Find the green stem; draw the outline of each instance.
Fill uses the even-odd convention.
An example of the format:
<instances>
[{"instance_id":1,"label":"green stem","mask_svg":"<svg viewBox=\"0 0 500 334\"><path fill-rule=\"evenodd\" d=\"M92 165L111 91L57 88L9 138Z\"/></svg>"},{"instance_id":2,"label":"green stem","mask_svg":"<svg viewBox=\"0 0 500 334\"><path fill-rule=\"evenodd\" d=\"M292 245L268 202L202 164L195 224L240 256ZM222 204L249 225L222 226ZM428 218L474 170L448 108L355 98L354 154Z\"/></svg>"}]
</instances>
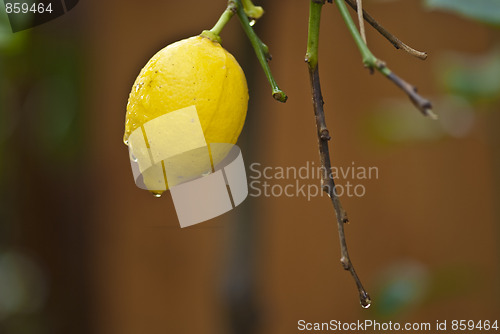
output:
<instances>
[{"instance_id":1,"label":"green stem","mask_svg":"<svg viewBox=\"0 0 500 334\"><path fill-rule=\"evenodd\" d=\"M308 38L306 56L306 61L310 68L316 68L318 61L318 53L319 33L321 10L323 5L324 4L312 1L310 3L310 10L308 32Z\"/></svg>"},{"instance_id":2,"label":"green stem","mask_svg":"<svg viewBox=\"0 0 500 334\"><path fill-rule=\"evenodd\" d=\"M344 0L335 0L335 2L345 23L353 38L361 54L363 63L364 65L372 70L375 68L405 92L409 97L412 102L422 113L422 114L431 118L436 119L437 117L432 111L432 103L418 94L416 88L399 77L388 68L384 62L376 58L363 40L345 4Z\"/></svg>"},{"instance_id":3,"label":"green stem","mask_svg":"<svg viewBox=\"0 0 500 334\"><path fill-rule=\"evenodd\" d=\"M245 32L251 43L253 47L260 64L271 86L272 90L272 97L281 102L286 102L287 96L278 86L271 72L268 62L270 59L268 48L259 38L251 26L247 15L244 10L241 0L229 0L229 3L234 3L236 6L236 13Z\"/></svg>"},{"instance_id":4,"label":"green stem","mask_svg":"<svg viewBox=\"0 0 500 334\"><path fill-rule=\"evenodd\" d=\"M225 26L233 16L235 12L236 7L234 3L230 1L229 1L226 9L220 17L219 19L212 29L208 30L204 30L201 34L201 35L219 43L221 43L221 41L220 34L223 29Z\"/></svg>"},{"instance_id":5,"label":"green stem","mask_svg":"<svg viewBox=\"0 0 500 334\"><path fill-rule=\"evenodd\" d=\"M232 6L228 5L227 9L225 10L221 16L218 21L210 31L218 35L220 35L220 33L229 20L231 19L234 14L234 12Z\"/></svg>"}]
</instances>

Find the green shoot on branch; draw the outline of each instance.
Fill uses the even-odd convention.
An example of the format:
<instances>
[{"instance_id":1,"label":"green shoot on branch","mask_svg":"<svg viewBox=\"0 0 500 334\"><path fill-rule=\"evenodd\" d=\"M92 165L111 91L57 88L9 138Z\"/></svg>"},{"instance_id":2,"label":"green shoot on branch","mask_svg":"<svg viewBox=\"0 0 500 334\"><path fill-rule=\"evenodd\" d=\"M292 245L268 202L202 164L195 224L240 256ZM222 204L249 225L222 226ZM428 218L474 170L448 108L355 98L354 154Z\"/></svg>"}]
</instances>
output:
<instances>
[{"instance_id":1,"label":"green shoot on branch","mask_svg":"<svg viewBox=\"0 0 500 334\"><path fill-rule=\"evenodd\" d=\"M423 115L428 116L433 119L438 118L432 111L432 105L430 101L424 98L417 93L417 89L412 85L400 78L389 69L384 62L376 58L369 49L363 40L343 0L334 0L345 22L347 27L351 34L361 54L363 63L367 67L372 71L376 69L399 87L407 94L414 105L420 110Z\"/></svg>"}]
</instances>

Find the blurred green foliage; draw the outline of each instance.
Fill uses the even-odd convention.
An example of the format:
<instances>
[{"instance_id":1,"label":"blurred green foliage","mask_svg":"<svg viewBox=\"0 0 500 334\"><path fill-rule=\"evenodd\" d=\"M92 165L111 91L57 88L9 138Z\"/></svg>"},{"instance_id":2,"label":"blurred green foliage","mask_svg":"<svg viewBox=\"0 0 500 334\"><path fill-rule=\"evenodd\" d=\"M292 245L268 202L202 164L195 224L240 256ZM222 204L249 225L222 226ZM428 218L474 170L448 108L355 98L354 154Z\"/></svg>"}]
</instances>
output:
<instances>
[{"instance_id":1,"label":"blurred green foliage","mask_svg":"<svg viewBox=\"0 0 500 334\"><path fill-rule=\"evenodd\" d=\"M482 117L490 122L490 140L492 160L498 159L498 122L494 122L494 117L499 112L500 92L500 45L476 56L453 52L446 52L433 56L436 65L435 77L440 93L432 98L433 108L439 116L439 121L432 121L415 112L413 106L409 105L405 97L383 101L368 116L361 132L369 136L368 142L394 148L401 144L434 142L449 137L462 137L468 135L472 129L480 123L477 119ZM485 269L475 267L474 263L461 262L436 268L427 268L423 265L410 262L395 263L382 269L373 292L375 302L371 310L373 317L380 319L391 319L408 316L411 310L469 294L478 293L483 287L483 282L478 282L474 273ZM488 25L500 26L500 0L425 0L425 4L431 8L445 10ZM491 112L479 115L480 110Z\"/></svg>"},{"instance_id":2,"label":"blurred green foliage","mask_svg":"<svg viewBox=\"0 0 500 334\"><path fill-rule=\"evenodd\" d=\"M478 110L497 111L495 107L500 100L500 45L480 55L469 55L453 52L447 52L434 56L436 72L435 79L442 93L437 96L431 98L433 109L439 115L439 120L435 122L415 113L413 106L409 105L404 97L395 100L383 101L366 120L363 129L363 133L368 135L368 142L386 145L436 141L448 137L464 137L471 131L476 121ZM500 22L500 0L494 2L499 6L494 15ZM455 5L460 6L461 1L457 1ZM477 5L484 9L481 5L482 1ZM495 9L491 3L491 10Z\"/></svg>"},{"instance_id":3,"label":"blurred green foliage","mask_svg":"<svg viewBox=\"0 0 500 334\"><path fill-rule=\"evenodd\" d=\"M383 102L368 115L362 128L362 132L367 138L370 143L386 147L393 147L397 145L416 143L433 142L450 137L460 138L468 135L475 123L476 117L473 105L466 99L458 95L451 94L432 98L434 110L437 110L440 119L436 121L424 117L415 111L413 106L407 103L407 100L403 98L399 99L382 101Z\"/></svg>"},{"instance_id":4,"label":"blurred green foliage","mask_svg":"<svg viewBox=\"0 0 500 334\"><path fill-rule=\"evenodd\" d=\"M39 311L44 305L47 294L47 286L46 277L36 262L21 253L10 251L11 252L0 253L0 297L0 321L18 313L33 313Z\"/></svg>"},{"instance_id":5,"label":"blurred green foliage","mask_svg":"<svg viewBox=\"0 0 500 334\"><path fill-rule=\"evenodd\" d=\"M66 244L74 232L69 221L73 222L82 212L79 198L62 195L68 188L79 189L84 182L80 166L83 159L83 119L82 90L83 64L82 47L79 37L72 26L64 23L62 27L48 26L12 33L7 15L0 9L0 333L31 334L60 333L54 330L62 321L53 319L74 319L80 316L67 310L57 310L57 303L70 304L71 297L61 285L66 285L66 277L58 278L58 272L68 272L74 269L73 261L82 261L74 247ZM26 230L32 230L37 223L53 230L52 235L39 233L34 242L26 238ZM72 254L70 261L65 262L65 253ZM58 265L49 265L54 257ZM71 284L79 284L79 280L73 280ZM39 254L36 259L28 254Z\"/></svg>"},{"instance_id":6,"label":"blurred green foliage","mask_svg":"<svg viewBox=\"0 0 500 334\"><path fill-rule=\"evenodd\" d=\"M369 136L368 142L384 146L390 146L395 144L425 141L432 141L440 139L444 135L439 123L424 117L415 111L413 105L409 104L406 99L396 99L394 100L386 100L379 106L370 113L361 132Z\"/></svg>"},{"instance_id":7,"label":"blurred green foliage","mask_svg":"<svg viewBox=\"0 0 500 334\"><path fill-rule=\"evenodd\" d=\"M403 262L392 263L389 267L383 268L377 281L374 297L377 301L374 305L372 311L377 319L393 319L400 316L414 308L419 306L428 295L430 283L430 271L424 265L411 261L401 261Z\"/></svg>"},{"instance_id":8,"label":"blurred green foliage","mask_svg":"<svg viewBox=\"0 0 500 334\"><path fill-rule=\"evenodd\" d=\"M426 0L425 2L428 7L449 11L471 19L495 26L500 26L500 0Z\"/></svg>"},{"instance_id":9,"label":"blurred green foliage","mask_svg":"<svg viewBox=\"0 0 500 334\"><path fill-rule=\"evenodd\" d=\"M15 53L20 50L26 45L27 37L30 33L28 31L24 31L16 34L13 34L11 30L9 20L7 15L4 11L0 11L0 57L7 55ZM1 58L0 59L0 64L2 63Z\"/></svg>"},{"instance_id":10,"label":"blurred green foliage","mask_svg":"<svg viewBox=\"0 0 500 334\"><path fill-rule=\"evenodd\" d=\"M414 311L427 305L455 299L476 293L482 288L481 281L478 285L477 278L474 274L474 270L481 271L472 263L451 263L433 268L411 260L404 260L392 263L381 269L375 282L373 291L374 303L367 318L373 318L381 320L392 320L405 318Z\"/></svg>"},{"instance_id":11,"label":"blurred green foliage","mask_svg":"<svg viewBox=\"0 0 500 334\"><path fill-rule=\"evenodd\" d=\"M460 96L466 99L472 104L481 105L494 103L500 100L500 50L494 49L488 53L478 56L467 56L459 54L449 54L440 63L438 76L441 84L449 94Z\"/></svg>"}]
</instances>

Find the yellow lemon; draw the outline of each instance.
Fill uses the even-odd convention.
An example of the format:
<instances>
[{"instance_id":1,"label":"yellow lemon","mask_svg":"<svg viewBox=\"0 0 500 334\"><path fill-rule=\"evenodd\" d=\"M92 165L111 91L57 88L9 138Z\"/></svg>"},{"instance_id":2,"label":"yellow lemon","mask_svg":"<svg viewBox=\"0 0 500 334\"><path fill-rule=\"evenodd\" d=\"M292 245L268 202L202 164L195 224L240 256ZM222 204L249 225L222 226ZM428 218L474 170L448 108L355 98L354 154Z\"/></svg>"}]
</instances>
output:
<instances>
[{"instance_id":1,"label":"yellow lemon","mask_svg":"<svg viewBox=\"0 0 500 334\"><path fill-rule=\"evenodd\" d=\"M207 142L220 143L235 143L242 129L246 115L248 100L248 89L244 73L234 57L218 43L204 37L196 36L170 44L153 56L141 71L134 84L128 101L125 128L124 141L126 142L131 132L150 120L169 112L195 105Z\"/></svg>"},{"instance_id":2,"label":"yellow lemon","mask_svg":"<svg viewBox=\"0 0 500 334\"><path fill-rule=\"evenodd\" d=\"M207 143L228 143L235 144L242 129L245 120L248 102L248 89L244 73L234 57L219 44L206 37L195 36L169 45L161 50L152 57L141 71L134 84L130 93L127 108L125 127L124 141L127 145L130 136L134 131L153 119L180 109L195 105L203 132ZM149 190L155 190L154 186L148 185L147 177L144 173L144 180ZM183 145L179 143L170 143L176 145ZM185 138L186 142L191 139Z\"/></svg>"}]
</instances>

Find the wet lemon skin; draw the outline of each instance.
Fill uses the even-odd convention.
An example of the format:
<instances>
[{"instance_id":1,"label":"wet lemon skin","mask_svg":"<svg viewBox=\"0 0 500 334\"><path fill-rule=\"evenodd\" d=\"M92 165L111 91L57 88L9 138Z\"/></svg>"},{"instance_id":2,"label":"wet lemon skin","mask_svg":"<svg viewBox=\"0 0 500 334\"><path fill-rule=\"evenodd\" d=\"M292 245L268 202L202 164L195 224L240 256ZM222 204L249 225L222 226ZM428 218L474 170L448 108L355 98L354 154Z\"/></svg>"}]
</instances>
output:
<instances>
[{"instance_id":1,"label":"wet lemon skin","mask_svg":"<svg viewBox=\"0 0 500 334\"><path fill-rule=\"evenodd\" d=\"M248 101L248 89L244 73L234 57L216 42L204 37L196 36L176 42L164 48L154 55L143 68L135 81L129 96L127 107L124 138L126 144L131 133L149 121L164 114L190 106L195 105L205 137L207 143L228 143L235 144L242 129L246 116ZM158 180L145 170L143 174L145 183L149 190L158 195L163 192L155 190ZM199 168L191 164L187 166L176 166L180 169L184 169L187 179L199 173ZM185 143L167 143L170 145L189 146L189 137ZM220 157L212 156L214 163L224 158L222 153Z\"/></svg>"},{"instance_id":2,"label":"wet lemon skin","mask_svg":"<svg viewBox=\"0 0 500 334\"><path fill-rule=\"evenodd\" d=\"M134 84L130 93L127 108L124 139L125 143L133 131L145 123L166 113L190 106L195 104L207 143L235 143L242 129L245 120L248 102L248 89L244 73L234 57L216 42L204 37L196 36L176 42L166 47L153 56L141 71Z\"/></svg>"}]
</instances>

